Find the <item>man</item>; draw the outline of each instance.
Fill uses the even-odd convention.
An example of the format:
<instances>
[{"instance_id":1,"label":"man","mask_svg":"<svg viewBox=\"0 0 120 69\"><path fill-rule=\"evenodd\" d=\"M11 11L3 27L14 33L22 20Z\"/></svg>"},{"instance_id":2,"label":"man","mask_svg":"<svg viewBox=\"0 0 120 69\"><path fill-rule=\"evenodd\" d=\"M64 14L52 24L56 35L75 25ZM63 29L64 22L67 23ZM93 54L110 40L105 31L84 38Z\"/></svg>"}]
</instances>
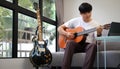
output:
<instances>
[{"instance_id":1,"label":"man","mask_svg":"<svg viewBox=\"0 0 120 69\"><path fill-rule=\"evenodd\" d=\"M62 25L58 27L58 30L59 34L63 35L72 39L74 38L74 34L69 32L66 32L65 29L70 28L82 27L86 30L96 27L97 29L97 31L89 33L88 34L85 39L87 41L82 41L85 43L77 43L72 40L69 40L66 45L64 56L63 62L62 69L70 69L71 65L72 57L74 53L83 52L87 53L86 54L86 55L83 67L81 68L86 69L92 69L94 62L96 54L96 49L97 47L95 43L96 43L95 40L95 36L101 36L102 28L99 23L98 23L91 18L92 12L92 6L88 3L82 3L79 7L79 9L81 17L74 18L70 20Z\"/></svg>"}]
</instances>

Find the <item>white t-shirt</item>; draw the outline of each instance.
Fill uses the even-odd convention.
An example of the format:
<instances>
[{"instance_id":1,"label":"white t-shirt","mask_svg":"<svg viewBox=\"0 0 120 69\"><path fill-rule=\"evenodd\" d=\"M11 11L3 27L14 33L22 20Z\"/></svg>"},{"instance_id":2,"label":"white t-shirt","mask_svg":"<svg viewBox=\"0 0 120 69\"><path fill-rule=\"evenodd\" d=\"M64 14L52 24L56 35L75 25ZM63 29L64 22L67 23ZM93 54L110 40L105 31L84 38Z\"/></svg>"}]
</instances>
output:
<instances>
[{"instance_id":1,"label":"white t-shirt","mask_svg":"<svg viewBox=\"0 0 120 69\"><path fill-rule=\"evenodd\" d=\"M67 27L70 28L75 28L80 26L81 27L85 29L86 30L93 28L98 27L100 24L93 20L87 23L83 21L82 17L76 17L78 18L74 18L63 24ZM93 32L89 33L87 37L86 42L91 43L95 43L95 37L97 34L96 30L95 32Z\"/></svg>"}]
</instances>

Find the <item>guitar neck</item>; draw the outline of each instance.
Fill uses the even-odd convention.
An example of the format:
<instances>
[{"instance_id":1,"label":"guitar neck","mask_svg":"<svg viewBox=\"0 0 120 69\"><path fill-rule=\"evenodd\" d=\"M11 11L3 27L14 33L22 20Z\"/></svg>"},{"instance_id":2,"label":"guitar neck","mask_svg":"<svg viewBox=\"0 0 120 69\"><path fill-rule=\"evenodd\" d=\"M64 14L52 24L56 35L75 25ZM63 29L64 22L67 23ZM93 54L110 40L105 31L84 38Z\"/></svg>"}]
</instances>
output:
<instances>
[{"instance_id":1,"label":"guitar neck","mask_svg":"<svg viewBox=\"0 0 120 69\"><path fill-rule=\"evenodd\" d=\"M87 34L93 32L97 30L96 27L88 30L86 30L82 32L77 33L77 36ZM100 27L104 28L102 29L109 29L110 28L110 24L106 24Z\"/></svg>"},{"instance_id":2,"label":"guitar neck","mask_svg":"<svg viewBox=\"0 0 120 69\"><path fill-rule=\"evenodd\" d=\"M42 29L41 20L40 9L38 7L37 11L37 15L38 27L38 40L40 41L44 40L42 38Z\"/></svg>"},{"instance_id":3,"label":"guitar neck","mask_svg":"<svg viewBox=\"0 0 120 69\"><path fill-rule=\"evenodd\" d=\"M91 28L93 29L86 30L82 32L77 33L77 37L78 36L90 33L96 31L96 28Z\"/></svg>"}]
</instances>

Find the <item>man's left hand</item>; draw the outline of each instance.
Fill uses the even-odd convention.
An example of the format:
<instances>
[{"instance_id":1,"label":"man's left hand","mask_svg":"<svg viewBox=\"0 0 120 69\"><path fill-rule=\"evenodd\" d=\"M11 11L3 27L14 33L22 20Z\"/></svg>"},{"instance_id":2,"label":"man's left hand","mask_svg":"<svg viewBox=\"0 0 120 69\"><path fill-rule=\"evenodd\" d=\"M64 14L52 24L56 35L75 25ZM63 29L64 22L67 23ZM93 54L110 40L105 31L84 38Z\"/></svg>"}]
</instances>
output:
<instances>
[{"instance_id":1,"label":"man's left hand","mask_svg":"<svg viewBox=\"0 0 120 69\"><path fill-rule=\"evenodd\" d=\"M100 27L97 27L97 36L101 36L102 34L102 30L103 30L102 26L98 26Z\"/></svg>"}]
</instances>

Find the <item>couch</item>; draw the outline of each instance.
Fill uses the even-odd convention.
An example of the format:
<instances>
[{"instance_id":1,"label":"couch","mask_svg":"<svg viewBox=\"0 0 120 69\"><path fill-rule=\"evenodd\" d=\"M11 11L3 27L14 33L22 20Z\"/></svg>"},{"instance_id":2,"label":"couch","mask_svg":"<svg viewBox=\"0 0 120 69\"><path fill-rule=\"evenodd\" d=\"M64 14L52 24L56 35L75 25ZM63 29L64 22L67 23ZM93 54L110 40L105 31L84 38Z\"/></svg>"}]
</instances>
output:
<instances>
[{"instance_id":1,"label":"couch","mask_svg":"<svg viewBox=\"0 0 120 69\"><path fill-rule=\"evenodd\" d=\"M114 42L110 43L112 42L107 42L107 54L106 52L107 56L107 68L109 68L116 69L119 64L120 64L120 43L118 42ZM52 53L53 57L53 60L51 64L52 68L56 68L54 69L61 67L64 55L64 51L60 51L58 52ZM84 53L77 53L73 55L73 58L71 67L75 68L73 69L78 69L73 67L76 67L81 68L83 65L84 59L86 54ZM99 54L99 64L100 68L102 68L103 69L104 65L104 50L103 52L104 48L103 43L102 41L101 44L99 47L99 52L96 53ZM102 37L103 36L107 36L107 34L108 30L104 30L103 33ZM94 66L96 69L97 65L97 61L95 58Z\"/></svg>"}]
</instances>

